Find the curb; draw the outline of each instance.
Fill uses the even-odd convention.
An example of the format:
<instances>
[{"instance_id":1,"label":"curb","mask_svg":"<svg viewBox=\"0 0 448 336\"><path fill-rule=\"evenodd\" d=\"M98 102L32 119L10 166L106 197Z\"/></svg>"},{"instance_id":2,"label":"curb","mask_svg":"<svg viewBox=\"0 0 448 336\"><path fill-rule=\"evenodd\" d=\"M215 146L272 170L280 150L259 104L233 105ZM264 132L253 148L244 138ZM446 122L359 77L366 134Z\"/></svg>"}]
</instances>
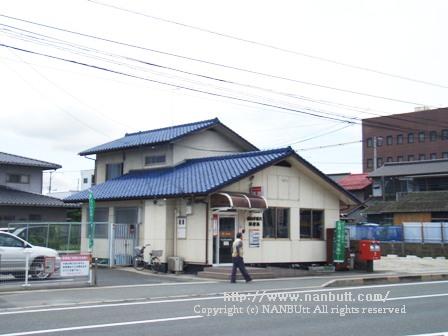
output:
<instances>
[{"instance_id":1,"label":"curb","mask_svg":"<svg viewBox=\"0 0 448 336\"><path fill-rule=\"evenodd\" d=\"M439 281L448 280L448 273L437 273L435 274L394 275L363 278L334 279L325 284L323 287L340 287L359 286L375 284L390 284L401 283L420 282Z\"/></svg>"}]
</instances>

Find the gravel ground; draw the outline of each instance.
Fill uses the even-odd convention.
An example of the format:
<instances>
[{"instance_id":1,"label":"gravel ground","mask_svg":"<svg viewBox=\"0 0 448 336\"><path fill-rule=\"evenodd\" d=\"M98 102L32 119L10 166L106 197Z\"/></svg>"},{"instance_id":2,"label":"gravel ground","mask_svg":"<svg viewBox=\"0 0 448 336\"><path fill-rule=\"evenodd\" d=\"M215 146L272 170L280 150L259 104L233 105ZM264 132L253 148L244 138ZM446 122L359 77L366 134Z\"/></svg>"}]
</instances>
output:
<instances>
[{"instance_id":1,"label":"gravel ground","mask_svg":"<svg viewBox=\"0 0 448 336\"><path fill-rule=\"evenodd\" d=\"M410 272L408 273L419 272L448 272L448 260L439 258L421 258L413 256L401 257L391 256L381 257L381 260L375 261L374 268L379 271Z\"/></svg>"}]
</instances>

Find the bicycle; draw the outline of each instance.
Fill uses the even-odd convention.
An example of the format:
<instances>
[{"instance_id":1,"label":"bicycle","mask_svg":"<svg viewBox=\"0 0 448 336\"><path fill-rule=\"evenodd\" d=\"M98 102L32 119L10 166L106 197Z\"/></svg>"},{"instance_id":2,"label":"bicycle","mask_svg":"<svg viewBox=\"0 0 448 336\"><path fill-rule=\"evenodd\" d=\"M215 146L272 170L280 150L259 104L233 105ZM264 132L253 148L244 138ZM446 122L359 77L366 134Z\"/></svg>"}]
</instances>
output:
<instances>
[{"instance_id":1,"label":"bicycle","mask_svg":"<svg viewBox=\"0 0 448 336\"><path fill-rule=\"evenodd\" d=\"M152 250L149 254L149 262L145 261L144 254L145 248L151 245L147 244L141 247L139 246L135 247L136 255L133 260L133 266L136 270L141 271L148 268L155 272L159 272L161 267L161 263L159 257L163 256L163 250Z\"/></svg>"}]
</instances>

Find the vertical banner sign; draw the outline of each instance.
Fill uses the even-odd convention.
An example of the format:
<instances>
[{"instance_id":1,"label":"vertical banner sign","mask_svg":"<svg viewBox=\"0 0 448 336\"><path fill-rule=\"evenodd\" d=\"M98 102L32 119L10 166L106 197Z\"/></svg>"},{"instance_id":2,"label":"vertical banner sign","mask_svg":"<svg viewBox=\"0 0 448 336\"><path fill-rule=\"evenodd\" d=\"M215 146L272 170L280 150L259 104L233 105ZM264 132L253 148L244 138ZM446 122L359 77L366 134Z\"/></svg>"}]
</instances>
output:
<instances>
[{"instance_id":1,"label":"vertical banner sign","mask_svg":"<svg viewBox=\"0 0 448 336\"><path fill-rule=\"evenodd\" d=\"M92 192L90 190L89 193L89 224L90 228L89 235L89 251L92 251L94 243L95 222L94 220L95 204L95 200Z\"/></svg>"},{"instance_id":2,"label":"vertical banner sign","mask_svg":"<svg viewBox=\"0 0 448 336\"><path fill-rule=\"evenodd\" d=\"M343 263L345 260L345 222L343 221L337 221L335 230L334 234L333 249L333 256L334 262L339 263Z\"/></svg>"}]
</instances>

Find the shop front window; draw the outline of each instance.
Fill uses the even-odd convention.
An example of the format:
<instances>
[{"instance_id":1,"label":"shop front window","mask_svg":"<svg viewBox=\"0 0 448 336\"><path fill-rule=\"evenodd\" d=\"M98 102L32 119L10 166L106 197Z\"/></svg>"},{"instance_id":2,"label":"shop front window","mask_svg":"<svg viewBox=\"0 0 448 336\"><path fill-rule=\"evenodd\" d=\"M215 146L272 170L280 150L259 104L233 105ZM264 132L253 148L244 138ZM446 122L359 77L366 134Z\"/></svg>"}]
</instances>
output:
<instances>
[{"instance_id":1,"label":"shop front window","mask_svg":"<svg viewBox=\"0 0 448 336\"><path fill-rule=\"evenodd\" d=\"M269 208L263 212L263 238L289 238L289 208Z\"/></svg>"}]
</instances>

